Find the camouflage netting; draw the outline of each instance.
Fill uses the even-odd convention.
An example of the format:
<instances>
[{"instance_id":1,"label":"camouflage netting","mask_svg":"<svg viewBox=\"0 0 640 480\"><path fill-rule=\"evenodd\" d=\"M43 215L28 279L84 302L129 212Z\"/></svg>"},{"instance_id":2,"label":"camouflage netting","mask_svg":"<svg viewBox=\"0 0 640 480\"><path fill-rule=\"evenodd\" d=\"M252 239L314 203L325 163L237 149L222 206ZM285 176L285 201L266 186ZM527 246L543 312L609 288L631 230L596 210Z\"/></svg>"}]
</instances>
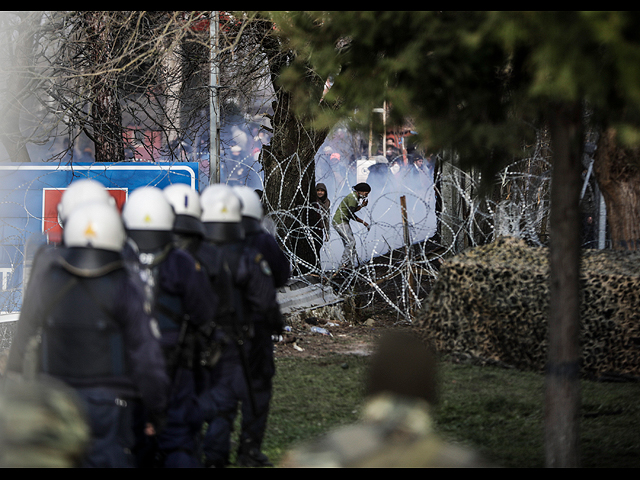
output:
<instances>
[{"instance_id":1,"label":"camouflage netting","mask_svg":"<svg viewBox=\"0 0 640 480\"><path fill-rule=\"evenodd\" d=\"M549 308L548 265L548 249L543 247L528 247L523 240L504 237L488 245L470 249L444 263L425 307L416 322L416 328L423 339L432 343L439 352L512 366L520 369L542 371L547 361L548 335L547 313ZM584 250L582 268L581 346L583 374L599 377L610 375L640 377L640 254L607 250Z\"/></svg>"}]
</instances>

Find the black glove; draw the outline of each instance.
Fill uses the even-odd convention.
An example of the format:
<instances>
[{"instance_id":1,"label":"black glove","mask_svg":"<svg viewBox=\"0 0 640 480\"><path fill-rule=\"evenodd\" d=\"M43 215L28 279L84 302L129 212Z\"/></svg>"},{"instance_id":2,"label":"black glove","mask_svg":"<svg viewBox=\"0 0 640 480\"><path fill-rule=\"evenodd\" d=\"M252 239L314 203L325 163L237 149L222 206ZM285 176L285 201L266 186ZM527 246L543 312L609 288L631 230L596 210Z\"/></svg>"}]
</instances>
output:
<instances>
[{"instance_id":1,"label":"black glove","mask_svg":"<svg viewBox=\"0 0 640 480\"><path fill-rule=\"evenodd\" d=\"M285 325L284 318L278 306L271 309L267 312L266 317L268 324L271 329L272 334L278 335L282 333L284 330Z\"/></svg>"}]
</instances>

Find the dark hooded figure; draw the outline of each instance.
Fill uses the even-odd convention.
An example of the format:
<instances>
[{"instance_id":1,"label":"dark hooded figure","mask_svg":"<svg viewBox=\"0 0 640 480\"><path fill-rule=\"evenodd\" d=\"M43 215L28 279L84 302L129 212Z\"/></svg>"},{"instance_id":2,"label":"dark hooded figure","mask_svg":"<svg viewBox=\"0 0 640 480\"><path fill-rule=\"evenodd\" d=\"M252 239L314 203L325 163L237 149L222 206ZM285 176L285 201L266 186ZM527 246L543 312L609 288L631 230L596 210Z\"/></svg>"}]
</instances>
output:
<instances>
[{"instance_id":1,"label":"dark hooded figure","mask_svg":"<svg viewBox=\"0 0 640 480\"><path fill-rule=\"evenodd\" d=\"M315 250L316 252L317 264L320 265L320 253L323 243L329 241L330 235L330 220L329 216L331 203L328 197L327 189L324 183L318 183L316 186L316 192L317 200L312 203L312 208L310 217L310 225L312 230Z\"/></svg>"},{"instance_id":2,"label":"dark hooded figure","mask_svg":"<svg viewBox=\"0 0 640 480\"><path fill-rule=\"evenodd\" d=\"M321 214L321 218L320 227L323 231L323 235L321 237L325 241L329 241L330 231L330 227L329 216L331 203L328 195L326 187L324 183L318 183L316 186L316 190L317 200L314 204L314 206L317 206Z\"/></svg>"}]
</instances>

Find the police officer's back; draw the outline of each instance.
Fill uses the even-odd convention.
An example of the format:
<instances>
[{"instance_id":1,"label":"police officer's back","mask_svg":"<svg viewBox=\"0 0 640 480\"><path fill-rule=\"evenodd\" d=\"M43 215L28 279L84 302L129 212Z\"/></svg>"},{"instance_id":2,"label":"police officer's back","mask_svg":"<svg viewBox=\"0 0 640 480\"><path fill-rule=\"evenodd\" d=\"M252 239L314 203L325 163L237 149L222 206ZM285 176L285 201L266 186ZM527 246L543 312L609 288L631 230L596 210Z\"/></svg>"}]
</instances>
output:
<instances>
[{"instance_id":1,"label":"police officer's back","mask_svg":"<svg viewBox=\"0 0 640 480\"><path fill-rule=\"evenodd\" d=\"M217 297L211 290L205 273L198 262L186 251L176 248L173 242L173 228L175 213L161 190L155 187L141 187L132 192L123 210L123 214L128 240L125 250L125 256L131 270L136 272L146 290L148 300L163 333L162 343L170 348L177 341L180 328L180 322L185 314L189 316L190 323L197 326L208 326L212 319L217 305Z\"/></svg>"},{"instance_id":2,"label":"police officer's back","mask_svg":"<svg viewBox=\"0 0 640 480\"><path fill-rule=\"evenodd\" d=\"M89 203L73 210L64 226L64 245L49 252L39 260L38 275L31 278L26 293L16 335L12 344L7 371L25 375L29 358L34 356L38 372L60 379L75 389L84 401L91 424L92 449L86 462L87 466L108 467L131 466L131 406L140 398L155 419L166 407L168 382L164 360L151 318L144 310L143 294L132 281L125 269L121 252L126 237L120 216L114 207L103 203Z\"/></svg>"},{"instance_id":3,"label":"police officer's back","mask_svg":"<svg viewBox=\"0 0 640 480\"><path fill-rule=\"evenodd\" d=\"M244 311L250 315L256 312L260 312L270 320L279 319L279 308L277 302L273 274L265 256L246 242L245 233L242 223L242 203L238 196L233 192L232 188L225 185L216 184L207 187L201 195L202 213L202 220L205 230L206 240L214 245L220 250L232 276L233 284L237 291L241 291L246 305Z\"/></svg>"},{"instance_id":4,"label":"police officer's back","mask_svg":"<svg viewBox=\"0 0 640 480\"><path fill-rule=\"evenodd\" d=\"M262 313L262 321L279 323L280 319L274 284L268 263L260 253L246 244L241 221L241 201L229 186L216 184L208 187L201 195L202 219L206 232L206 238L222 251L227 277L222 276L216 288L221 292L221 296L229 301L222 305L217 320L219 340L222 345L226 345L222 358L212 374L212 387L202 400L217 416L211 416L203 447L207 465L224 466L229 462L230 448L230 438L238 402L242 402L243 418L250 416L244 412L255 408L256 400L253 389L252 373L248 360L256 327L253 322L258 318L257 313Z\"/></svg>"},{"instance_id":5,"label":"police officer's back","mask_svg":"<svg viewBox=\"0 0 640 480\"><path fill-rule=\"evenodd\" d=\"M261 314L257 313L249 358L256 402L256 412L248 411L246 416L243 416L243 425L238 452L238 463L248 466L271 466L265 454L260 451L266 427L272 390L272 380L275 374L274 350L272 335L280 333L281 325L274 325L270 322L260 318ZM278 288L285 285L291 273L290 264L274 237L262 227L263 207L258 194L248 186L235 186L234 191L242 200L242 224L245 234L245 243L263 255L268 263L274 279L274 286Z\"/></svg>"},{"instance_id":6,"label":"police officer's back","mask_svg":"<svg viewBox=\"0 0 640 480\"><path fill-rule=\"evenodd\" d=\"M187 251L202 266L210 280L212 287L218 284L220 276L224 276L222 251L213 244L205 240L205 230L201 220L202 209L200 203L200 195L195 189L184 183L176 183L163 188L163 193L172 207L175 214L175 219L173 225L173 241L177 248ZM215 317L209 335L209 339L201 344L200 362L203 367L201 372L205 377L201 388L207 388L208 375L209 371L219 359L220 349L212 335L215 328Z\"/></svg>"},{"instance_id":7,"label":"police officer's back","mask_svg":"<svg viewBox=\"0 0 640 480\"><path fill-rule=\"evenodd\" d=\"M127 252L130 268L138 277L146 292L147 307L157 321L161 334L161 341L171 382L170 403L167 411L166 426L158 436L158 444L161 455L160 466L169 467L200 466L197 439L202 420L197 398L199 388L198 367L193 340L209 332L217 306L217 297L212 290L205 271L187 251L176 248L173 242L174 211L160 188L152 187L141 187L132 192L123 209L123 217L129 239Z\"/></svg>"}]
</instances>

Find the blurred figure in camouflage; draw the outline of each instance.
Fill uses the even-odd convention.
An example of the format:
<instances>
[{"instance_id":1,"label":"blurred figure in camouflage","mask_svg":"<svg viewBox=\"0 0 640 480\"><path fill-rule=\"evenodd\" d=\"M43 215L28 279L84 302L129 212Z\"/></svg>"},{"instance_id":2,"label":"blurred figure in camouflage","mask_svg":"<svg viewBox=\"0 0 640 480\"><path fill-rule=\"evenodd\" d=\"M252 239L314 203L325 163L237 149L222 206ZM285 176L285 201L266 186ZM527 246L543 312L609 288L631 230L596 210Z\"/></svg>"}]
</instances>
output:
<instances>
[{"instance_id":1,"label":"blurred figure in camouflage","mask_svg":"<svg viewBox=\"0 0 640 480\"><path fill-rule=\"evenodd\" d=\"M3 377L5 373L6 369L6 365L8 360L9 353L9 349L5 349L1 351L0 352L0 377Z\"/></svg>"},{"instance_id":2,"label":"blurred figure in camouflage","mask_svg":"<svg viewBox=\"0 0 640 480\"><path fill-rule=\"evenodd\" d=\"M91 432L81 403L74 390L63 383L50 378L41 377L38 381L28 381L10 378L4 379L0 393L0 468L37 468L80 467L89 445Z\"/></svg>"},{"instance_id":3,"label":"blurred figure in camouflage","mask_svg":"<svg viewBox=\"0 0 640 480\"><path fill-rule=\"evenodd\" d=\"M366 385L366 400L361 421L353 425L339 428L319 438L303 444L287 453L280 466L285 468L320 467L354 468L377 467L387 468L402 467L414 468L429 467L490 467L476 453L463 447L451 445L443 441L434 431L430 411L436 400L436 359L420 340L408 334L395 332L383 336L372 359Z\"/></svg>"}]
</instances>

